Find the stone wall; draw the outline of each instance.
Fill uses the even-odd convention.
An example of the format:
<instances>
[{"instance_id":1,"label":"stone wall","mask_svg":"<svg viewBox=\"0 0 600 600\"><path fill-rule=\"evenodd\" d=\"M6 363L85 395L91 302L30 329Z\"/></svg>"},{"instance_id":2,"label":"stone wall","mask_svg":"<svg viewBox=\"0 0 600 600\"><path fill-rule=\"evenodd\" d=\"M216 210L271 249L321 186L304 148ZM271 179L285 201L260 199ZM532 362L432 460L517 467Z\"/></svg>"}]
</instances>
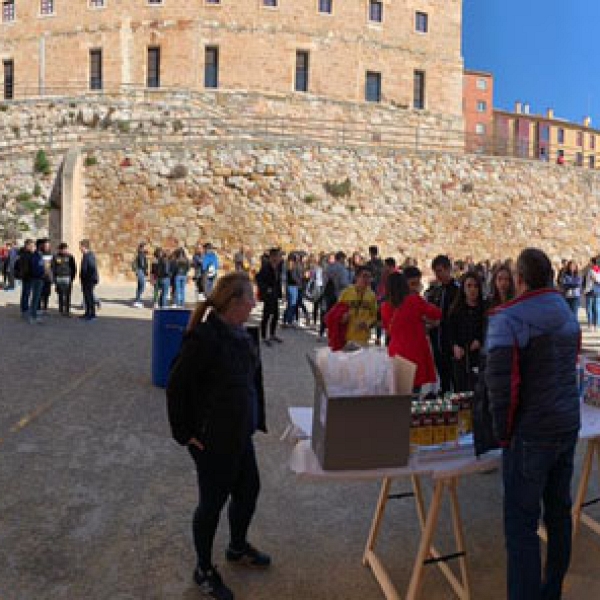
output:
<instances>
[{"instance_id":1,"label":"stone wall","mask_svg":"<svg viewBox=\"0 0 600 600\"><path fill-rule=\"evenodd\" d=\"M241 244L258 252L273 244L288 249L366 251L368 244L377 244L384 255L414 256L423 264L442 251L455 257L500 258L514 257L526 245L542 246L555 260L572 256L582 261L598 250L600 179L596 173L541 163L441 154L336 147L223 143L213 147L167 149L152 145L134 152L106 151L97 154L97 164L85 168L85 229L99 255L104 275L127 276L136 244L142 240L171 249L181 244L190 249L199 241L212 241L227 259Z\"/></svg>"}]
</instances>

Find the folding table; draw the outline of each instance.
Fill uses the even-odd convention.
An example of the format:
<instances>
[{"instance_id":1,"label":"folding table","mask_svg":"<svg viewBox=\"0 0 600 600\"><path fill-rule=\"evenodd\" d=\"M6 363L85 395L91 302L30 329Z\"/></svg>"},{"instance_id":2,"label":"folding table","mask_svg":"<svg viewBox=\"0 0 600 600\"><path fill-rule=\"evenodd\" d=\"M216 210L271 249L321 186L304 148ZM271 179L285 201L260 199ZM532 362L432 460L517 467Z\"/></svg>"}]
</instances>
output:
<instances>
[{"instance_id":1,"label":"folding table","mask_svg":"<svg viewBox=\"0 0 600 600\"><path fill-rule=\"evenodd\" d=\"M416 600L419 596L425 566L436 564L460 600L469 600L471 596L465 545L457 488L460 477L492 469L499 465L499 455L496 451L480 458L475 458L472 444L445 451L425 452L414 455L407 467L358 471L323 471L311 447L310 440L312 417L312 408L293 408L289 410L291 425L285 433L297 441L292 452L290 463L291 469L299 476L319 480L382 480L381 488L363 558L363 564L371 569L387 600L400 600L400 597L375 549L388 499L413 497L421 530L421 538L411 574L406 596L406 600ZM452 510L453 533L455 549L451 554L442 555L433 544L439 521L441 505L445 494L449 497ZM405 494L390 494L391 484L393 479L411 479L412 492ZM433 481L432 498L427 508L422 491L422 480L425 476ZM457 560L459 565L459 576L446 564L451 560Z\"/></svg>"}]
</instances>

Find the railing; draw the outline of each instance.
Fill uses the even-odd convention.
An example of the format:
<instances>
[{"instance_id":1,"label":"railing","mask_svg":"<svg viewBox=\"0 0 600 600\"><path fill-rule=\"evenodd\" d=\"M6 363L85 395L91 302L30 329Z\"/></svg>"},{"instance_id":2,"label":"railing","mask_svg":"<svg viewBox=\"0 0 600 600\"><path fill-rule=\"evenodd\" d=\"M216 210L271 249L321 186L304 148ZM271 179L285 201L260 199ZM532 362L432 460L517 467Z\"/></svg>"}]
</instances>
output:
<instances>
[{"instance_id":1,"label":"railing","mask_svg":"<svg viewBox=\"0 0 600 600\"><path fill-rule=\"evenodd\" d=\"M145 88L133 85L111 84L93 91L70 83L41 89L37 86L14 88L19 96L29 96L23 99L0 102L6 106L35 103L41 100L72 106L73 112L84 106L87 101L106 100L125 103L143 101L167 100L179 108L179 112L203 112L202 116L176 116L163 121L158 112L156 118L117 120L89 125L76 121L67 122L62 130L58 128L38 134L26 133L22 138L14 131L0 136L0 155L27 154L42 147L52 152L61 152L74 145L81 145L87 150L101 146L132 147L150 143L163 145L182 144L208 144L220 141L331 145L339 147L375 147L422 152L442 152L456 154L473 154L550 162L596 169L600 163L600 150L590 149L585 151L579 146L553 145L489 135L466 134L463 130L430 126L414 112L399 113L399 119L413 120L415 124L386 123L376 124L367 119L384 115L387 121L393 113L373 113L371 105L363 112L364 120L334 119L234 113L233 108L205 101L215 94L177 87ZM272 100L283 99L273 94ZM560 151L563 159L557 160Z\"/></svg>"}]
</instances>

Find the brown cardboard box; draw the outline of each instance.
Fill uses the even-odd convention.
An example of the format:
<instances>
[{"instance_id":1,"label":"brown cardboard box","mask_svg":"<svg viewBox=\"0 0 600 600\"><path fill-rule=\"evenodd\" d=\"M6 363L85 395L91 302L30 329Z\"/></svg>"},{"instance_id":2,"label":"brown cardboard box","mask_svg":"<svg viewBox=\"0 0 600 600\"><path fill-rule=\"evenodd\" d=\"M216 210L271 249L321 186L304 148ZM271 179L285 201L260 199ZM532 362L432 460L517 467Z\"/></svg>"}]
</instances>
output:
<instances>
[{"instance_id":1,"label":"brown cardboard box","mask_svg":"<svg viewBox=\"0 0 600 600\"><path fill-rule=\"evenodd\" d=\"M324 470L354 470L401 467L407 465L409 456L411 413L411 394L399 394L380 396L329 397L322 373L312 358L307 357L315 378L315 401L313 414L312 447L321 465ZM398 379L401 370L407 367L398 363Z\"/></svg>"}]
</instances>

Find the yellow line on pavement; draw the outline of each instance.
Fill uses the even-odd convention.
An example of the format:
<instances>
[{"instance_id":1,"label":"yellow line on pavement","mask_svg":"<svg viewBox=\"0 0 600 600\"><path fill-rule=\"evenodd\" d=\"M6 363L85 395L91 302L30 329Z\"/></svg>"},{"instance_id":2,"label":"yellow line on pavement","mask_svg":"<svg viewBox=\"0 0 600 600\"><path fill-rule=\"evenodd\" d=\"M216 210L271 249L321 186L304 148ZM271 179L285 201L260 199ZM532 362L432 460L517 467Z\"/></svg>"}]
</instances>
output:
<instances>
[{"instance_id":1,"label":"yellow line on pavement","mask_svg":"<svg viewBox=\"0 0 600 600\"><path fill-rule=\"evenodd\" d=\"M107 358L94 368L72 382L68 387L64 389L44 403L19 419L9 430L9 434L16 434L53 407L60 399L74 391L89 379L99 372L104 365L111 358ZM0 438L0 446L2 446L8 436L4 438Z\"/></svg>"}]
</instances>

